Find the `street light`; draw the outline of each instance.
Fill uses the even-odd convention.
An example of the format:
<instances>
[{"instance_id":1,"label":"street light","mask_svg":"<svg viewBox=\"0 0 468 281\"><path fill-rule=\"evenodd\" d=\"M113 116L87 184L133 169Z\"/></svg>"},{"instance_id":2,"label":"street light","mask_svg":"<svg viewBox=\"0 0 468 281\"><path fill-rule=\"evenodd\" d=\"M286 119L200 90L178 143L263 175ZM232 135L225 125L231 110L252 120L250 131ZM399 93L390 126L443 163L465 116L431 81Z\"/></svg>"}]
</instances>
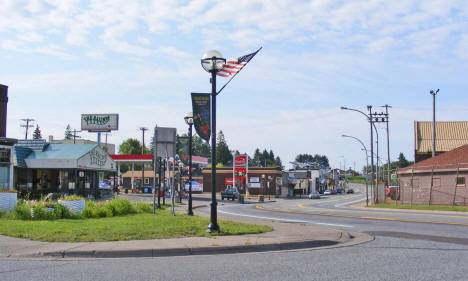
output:
<instances>
[{"instance_id":1,"label":"street light","mask_svg":"<svg viewBox=\"0 0 468 281\"><path fill-rule=\"evenodd\" d=\"M439 89L438 88L435 92L432 90L431 89L430 93L433 97L433 142L432 157L436 156L435 155L436 145L436 131L435 114L435 98L437 94L439 91Z\"/></svg>"},{"instance_id":2,"label":"street light","mask_svg":"<svg viewBox=\"0 0 468 281\"><path fill-rule=\"evenodd\" d=\"M363 142L357 138L355 137L343 134L342 137L346 137L355 139L356 140L362 145L364 150L366 154L366 206L368 206L369 197L368 196L368 186L367 173L368 161L368 153L366 148Z\"/></svg>"},{"instance_id":3,"label":"street light","mask_svg":"<svg viewBox=\"0 0 468 281\"><path fill-rule=\"evenodd\" d=\"M206 71L211 73L211 82L212 86L211 99L211 135L212 139L211 146L211 186L212 198L211 206L210 223L207 230L208 233L219 232L221 231L217 222L217 213L216 190L216 92L216 73L223 68L224 64L226 63L226 59L222 57L221 53L215 50L210 50L205 53L202 57L201 62L202 66Z\"/></svg>"},{"instance_id":4,"label":"street light","mask_svg":"<svg viewBox=\"0 0 468 281\"><path fill-rule=\"evenodd\" d=\"M373 189L374 187L374 164L373 145L373 132L372 127L375 130L377 139L376 144L377 142L377 159L379 158L378 155L378 147L379 149L378 140L378 132L376 127L371 117L370 118L372 111L372 106L367 106L367 107L369 111L369 115L357 109L349 108L345 107L341 107L342 110L346 110L355 111L360 113L364 115L368 120L370 124L370 141L371 161L371 185ZM378 203L378 167L377 169L377 186L376 190L377 196L376 198L375 203ZM377 163L377 168L378 166L378 161Z\"/></svg>"},{"instance_id":5,"label":"street light","mask_svg":"<svg viewBox=\"0 0 468 281\"><path fill-rule=\"evenodd\" d=\"M193 216L192 205L192 127L194 122L193 119L193 114L194 113L190 112L185 115L184 119L187 125L189 125L189 191L188 208L187 215L192 216Z\"/></svg>"}]
</instances>

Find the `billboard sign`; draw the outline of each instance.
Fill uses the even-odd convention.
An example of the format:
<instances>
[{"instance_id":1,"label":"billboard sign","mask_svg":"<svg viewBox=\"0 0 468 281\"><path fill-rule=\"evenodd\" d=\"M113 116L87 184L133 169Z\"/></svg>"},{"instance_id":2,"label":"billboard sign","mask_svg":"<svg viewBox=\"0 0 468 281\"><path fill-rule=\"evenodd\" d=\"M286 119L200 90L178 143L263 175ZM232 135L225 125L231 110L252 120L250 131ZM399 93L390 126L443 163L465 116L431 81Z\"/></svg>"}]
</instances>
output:
<instances>
[{"instance_id":1,"label":"billboard sign","mask_svg":"<svg viewBox=\"0 0 468 281\"><path fill-rule=\"evenodd\" d=\"M81 130L94 131L98 132L99 131L105 131L118 130L119 116L118 114L81 114Z\"/></svg>"}]
</instances>

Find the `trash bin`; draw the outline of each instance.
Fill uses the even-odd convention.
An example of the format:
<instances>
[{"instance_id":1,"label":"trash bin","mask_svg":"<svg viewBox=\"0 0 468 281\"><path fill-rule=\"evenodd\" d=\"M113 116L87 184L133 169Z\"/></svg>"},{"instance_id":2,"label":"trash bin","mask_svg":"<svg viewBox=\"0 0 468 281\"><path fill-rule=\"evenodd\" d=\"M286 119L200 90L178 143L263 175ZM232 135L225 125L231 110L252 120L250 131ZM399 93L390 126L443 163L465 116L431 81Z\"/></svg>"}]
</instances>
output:
<instances>
[{"instance_id":1,"label":"trash bin","mask_svg":"<svg viewBox=\"0 0 468 281\"><path fill-rule=\"evenodd\" d=\"M128 189L126 188L125 190L125 194L128 194Z\"/></svg>"},{"instance_id":2,"label":"trash bin","mask_svg":"<svg viewBox=\"0 0 468 281\"><path fill-rule=\"evenodd\" d=\"M259 195L258 198L258 202L264 202L264 195Z\"/></svg>"},{"instance_id":3,"label":"trash bin","mask_svg":"<svg viewBox=\"0 0 468 281\"><path fill-rule=\"evenodd\" d=\"M238 201L240 204L244 204L244 195L242 194L240 194L238 200Z\"/></svg>"}]
</instances>

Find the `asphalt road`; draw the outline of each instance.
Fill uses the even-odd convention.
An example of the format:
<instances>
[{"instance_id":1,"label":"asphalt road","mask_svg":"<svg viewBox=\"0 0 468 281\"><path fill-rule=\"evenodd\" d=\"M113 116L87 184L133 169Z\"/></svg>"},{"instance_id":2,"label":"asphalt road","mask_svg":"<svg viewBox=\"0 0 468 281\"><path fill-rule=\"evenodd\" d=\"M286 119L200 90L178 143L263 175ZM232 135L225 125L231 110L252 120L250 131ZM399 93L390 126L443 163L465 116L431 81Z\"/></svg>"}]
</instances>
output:
<instances>
[{"instance_id":1,"label":"asphalt road","mask_svg":"<svg viewBox=\"0 0 468 281\"><path fill-rule=\"evenodd\" d=\"M375 241L349 247L281 252L159 258L50 261L0 261L0 281L15 280L296 280L468 280L468 225L468 216L464 214L454 214L401 211L369 210L361 210L346 207L346 203L362 199L363 193L352 195L335 195L328 198L315 201L306 199L284 200L263 204L263 209L257 208L256 204L240 205L231 202L220 205L219 213L229 213L238 216L253 216L296 223L320 224L356 232L366 232L375 235Z\"/></svg>"}]
</instances>

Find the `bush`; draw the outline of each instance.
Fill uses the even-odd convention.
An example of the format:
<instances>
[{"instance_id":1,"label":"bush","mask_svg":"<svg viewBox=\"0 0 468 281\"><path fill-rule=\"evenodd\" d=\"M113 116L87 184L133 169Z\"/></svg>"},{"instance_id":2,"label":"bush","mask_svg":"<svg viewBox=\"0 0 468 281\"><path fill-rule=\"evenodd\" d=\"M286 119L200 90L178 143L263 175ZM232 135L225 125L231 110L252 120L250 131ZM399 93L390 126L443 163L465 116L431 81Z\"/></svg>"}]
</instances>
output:
<instances>
[{"instance_id":1,"label":"bush","mask_svg":"<svg viewBox=\"0 0 468 281\"><path fill-rule=\"evenodd\" d=\"M56 210L55 208L56 216L59 219L77 218L80 216L70 212L70 210L66 207L60 204L56 204Z\"/></svg>"},{"instance_id":2,"label":"bush","mask_svg":"<svg viewBox=\"0 0 468 281\"><path fill-rule=\"evenodd\" d=\"M22 200L19 200L13 211L13 215L15 219L27 220L31 219L31 207Z\"/></svg>"},{"instance_id":3,"label":"bush","mask_svg":"<svg viewBox=\"0 0 468 281\"><path fill-rule=\"evenodd\" d=\"M56 219L56 215L55 211L49 211L47 208L40 204L36 204L31 208L32 212L32 218L35 220L52 220Z\"/></svg>"},{"instance_id":4,"label":"bush","mask_svg":"<svg viewBox=\"0 0 468 281\"><path fill-rule=\"evenodd\" d=\"M126 199L114 199L107 202L106 201L105 207L109 209L111 212L113 217L114 216L118 216L136 213L135 209L130 201Z\"/></svg>"}]
</instances>

